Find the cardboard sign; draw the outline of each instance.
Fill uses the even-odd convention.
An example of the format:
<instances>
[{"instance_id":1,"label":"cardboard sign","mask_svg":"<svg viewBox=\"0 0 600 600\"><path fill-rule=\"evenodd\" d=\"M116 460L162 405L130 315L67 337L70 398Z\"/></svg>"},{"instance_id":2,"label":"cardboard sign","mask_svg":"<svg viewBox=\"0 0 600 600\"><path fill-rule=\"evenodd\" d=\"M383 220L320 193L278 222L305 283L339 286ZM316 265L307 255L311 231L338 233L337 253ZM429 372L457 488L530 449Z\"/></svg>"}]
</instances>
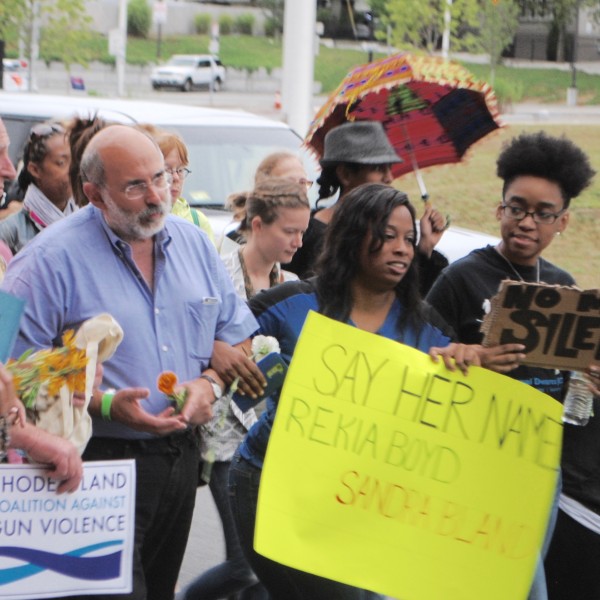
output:
<instances>
[{"instance_id":1,"label":"cardboard sign","mask_svg":"<svg viewBox=\"0 0 600 600\"><path fill-rule=\"evenodd\" d=\"M491 307L482 324L481 330L484 334L484 346L509 343L520 343L525 345L526 359L522 362L527 365L568 370L582 370L593 364L600 364L600 290L580 290L579 288L509 281L501 282L498 294L491 299Z\"/></svg>"},{"instance_id":2,"label":"cardboard sign","mask_svg":"<svg viewBox=\"0 0 600 600\"><path fill-rule=\"evenodd\" d=\"M56 494L57 483L48 477L47 472L39 466L0 464L0 597L4 600L29 600L62 596L97 594L124 594L132 591L132 564L135 511L135 460L84 463L84 477L77 491L71 494Z\"/></svg>"},{"instance_id":3,"label":"cardboard sign","mask_svg":"<svg viewBox=\"0 0 600 600\"><path fill-rule=\"evenodd\" d=\"M551 398L522 383L482 368L471 368L468 376L446 370L442 363L435 364L425 353L312 313L308 317L298 343L283 388L261 478L254 549L273 560L318 575L405 600L507 600L524 600L528 594L555 490L562 441L561 405Z\"/></svg>"}]
</instances>

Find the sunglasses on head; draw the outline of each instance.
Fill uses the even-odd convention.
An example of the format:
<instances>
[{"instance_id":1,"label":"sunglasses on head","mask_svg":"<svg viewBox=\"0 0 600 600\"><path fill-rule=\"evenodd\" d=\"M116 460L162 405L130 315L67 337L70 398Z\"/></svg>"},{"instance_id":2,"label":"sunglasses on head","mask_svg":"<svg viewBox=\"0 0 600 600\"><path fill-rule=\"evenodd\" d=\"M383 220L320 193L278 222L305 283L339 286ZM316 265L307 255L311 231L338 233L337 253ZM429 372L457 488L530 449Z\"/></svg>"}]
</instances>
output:
<instances>
[{"instance_id":1,"label":"sunglasses on head","mask_svg":"<svg viewBox=\"0 0 600 600\"><path fill-rule=\"evenodd\" d=\"M36 138L45 138L50 136L56 133L65 133L65 129L59 124L55 123L41 123L36 125L31 129L30 133L30 137L32 140Z\"/></svg>"}]
</instances>

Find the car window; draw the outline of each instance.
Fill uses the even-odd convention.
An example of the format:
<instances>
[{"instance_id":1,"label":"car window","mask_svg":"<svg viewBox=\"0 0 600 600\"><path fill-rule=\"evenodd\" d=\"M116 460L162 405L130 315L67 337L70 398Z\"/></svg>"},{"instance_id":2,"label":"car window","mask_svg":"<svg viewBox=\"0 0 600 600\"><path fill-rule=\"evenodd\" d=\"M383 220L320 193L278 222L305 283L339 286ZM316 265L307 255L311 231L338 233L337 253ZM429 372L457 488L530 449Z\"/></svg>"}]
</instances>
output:
<instances>
[{"instance_id":1,"label":"car window","mask_svg":"<svg viewBox=\"0 0 600 600\"><path fill-rule=\"evenodd\" d=\"M173 58L168 61L168 64L175 66L194 66L196 60L192 57L176 57L178 58Z\"/></svg>"},{"instance_id":2,"label":"car window","mask_svg":"<svg viewBox=\"0 0 600 600\"><path fill-rule=\"evenodd\" d=\"M9 150L9 155L12 161L16 166L22 157L22 150L33 125L40 121L36 119L26 118L6 118L4 115L3 121L8 133L10 141Z\"/></svg>"},{"instance_id":3,"label":"car window","mask_svg":"<svg viewBox=\"0 0 600 600\"><path fill-rule=\"evenodd\" d=\"M198 66L200 68L206 67L210 67L210 61L206 60L201 60L203 61L199 61Z\"/></svg>"},{"instance_id":4,"label":"car window","mask_svg":"<svg viewBox=\"0 0 600 600\"><path fill-rule=\"evenodd\" d=\"M288 150L297 153L301 150L302 140L290 130L284 128L228 127L209 127L179 126L175 128L182 136L188 148L190 163L189 167L192 172L186 180L184 188L184 196L191 205L199 207L213 207L222 208L230 194L252 189L255 170L264 157L275 151ZM317 162L306 156L304 160L310 179L316 178Z\"/></svg>"}]
</instances>

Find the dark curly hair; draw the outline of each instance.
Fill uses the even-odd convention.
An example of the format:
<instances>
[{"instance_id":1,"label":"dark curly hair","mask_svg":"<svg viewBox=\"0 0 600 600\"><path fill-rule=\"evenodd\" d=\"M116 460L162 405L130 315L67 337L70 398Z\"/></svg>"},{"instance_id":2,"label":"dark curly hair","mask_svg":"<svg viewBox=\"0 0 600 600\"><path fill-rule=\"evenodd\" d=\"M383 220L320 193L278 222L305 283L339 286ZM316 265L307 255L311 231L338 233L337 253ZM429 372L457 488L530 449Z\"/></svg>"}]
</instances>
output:
<instances>
[{"instance_id":1,"label":"dark curly hair","mask_svg":"<svg viewBox=\"0 0 600 600\"><path fill-rule=\"evenodd\" d=\"M84 206L88 204L88 200L83 191L83 184L80 171L81 158L86 147L89 142L94 135L110 123L96 114L89 117L78 117L74 118L70 130L69 141L71 152L71 161L69 171L69 175L73 196L78 206Z\"/></svg>"},{"instance_id":2,"label":"dark curly hair","mask_svg":"<svg viewBox=\"0 0 600 600\"><path fill-rule=\"evenodd\" d=\"M316 180L319 187L319 195L316 204L318 206L320 201L333 197L338 191L340 196L343 195L344 191L342 183L337 174L337 170L338 164L325 166ZM354 163L342 163L351 171L356 173L365 168L365 165Z\"/></svg>"},{"instance_id":3,"label":"dark curly hair","mask_svg":"<svg viewBox=\"0 0 600 600\"><path fill-rule=\"evenodd\" d=\"M416 232L415 210L405 193L383 184L363 184L349 192L342 203L338 203L331 221L328 225L323 249L316 267L316 277L315 284L320 310L324 315L343 321L349 318L353 303L351 284L357 273L363 241L371 233L369 252L374 254L380 250L385 240L386 225L393 210L400 206L407 206ZM417 266L414 259L407 272L396 287L396 295L404 307L399 325L401 330L408 324L418 327L423 323L422 304L419 291Z\"/></svg>"},{"instance_id":4,"label":"dark curly hair","mask_svg":"<svg viewBox=\"0 0 600 600\"><path fill-rule=\"evenodd\" d=\"M572 198L576 197L590 184L595 172L592 168L588 157L582 150L571 141L563 136L559 138L547 135L544 131L531 134L523 133L505 145L497 160L497 176L504 180L503 189L503 197L506 189L517 176L534 176L556 182L560 187L564 202L564 208L568 207Z\"/></svg>"},{"instance_id":5,"label":"dark curly hair","mask_svg":"<svg viewBox=\"0 0 600 600\"><path fill-rule=\"evenodd\" d=\"M58 135L67 136L67 131L65 125L57 121L50 121L36 124L32 127L23 149L23 165L18 176L18 183L19 187L23 192L26 191L30 184L35 182L34 178L29 171L28 166L31 163L39 164L43 162L48 153L48 141L53 137Z\"/></svg>"}]
</instances>

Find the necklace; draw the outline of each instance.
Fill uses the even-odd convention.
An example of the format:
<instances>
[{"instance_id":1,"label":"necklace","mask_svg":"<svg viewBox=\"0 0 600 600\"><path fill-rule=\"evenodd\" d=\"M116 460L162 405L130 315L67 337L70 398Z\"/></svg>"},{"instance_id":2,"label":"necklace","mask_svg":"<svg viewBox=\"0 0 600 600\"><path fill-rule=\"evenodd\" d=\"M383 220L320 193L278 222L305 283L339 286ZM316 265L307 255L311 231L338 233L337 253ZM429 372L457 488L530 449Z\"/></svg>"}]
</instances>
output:
<instances>
[{"instance_id":1,"label":"necklace","mask_svg":"<svg viewBox=\"0 0 600 600\"><path fill-rule=\"evenodd\" d=\"M525 281L522 275L518 272L514 266L506 257L501 251L497 245L494 248L499 256L502 258L519 280L523 282ZM540 283L540 259L538 258L536 262L536 274L535 283Z\"/></svg>"},{"instance_id":2,"label":"necklace","mask_svg":"<svg viewBox=\"0 0 600 600\"><path fill-rule=\"evenodd\" d=\"M248 300L253 297L256 293L247 269L243 255L244 246L241 246L238 251L239 260L243 276L246 294ZM277 262L273 267L269 275L269 287L273 287L281 282Z\"/></svg>"}]
</instances>

